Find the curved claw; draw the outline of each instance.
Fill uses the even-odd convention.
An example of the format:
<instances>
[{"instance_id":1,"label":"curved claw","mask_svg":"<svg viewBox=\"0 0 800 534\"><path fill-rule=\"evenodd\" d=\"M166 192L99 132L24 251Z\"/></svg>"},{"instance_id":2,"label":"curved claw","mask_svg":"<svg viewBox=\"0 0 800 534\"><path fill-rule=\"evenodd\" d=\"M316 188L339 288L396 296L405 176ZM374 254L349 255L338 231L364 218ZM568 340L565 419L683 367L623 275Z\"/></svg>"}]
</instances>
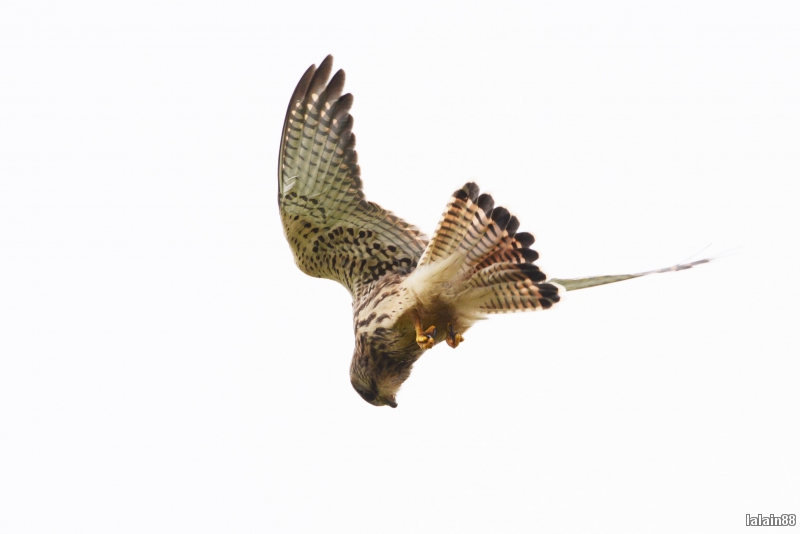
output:
<instances>
[{"instance_id":1,"label":"curved claw","mask_svg":"<svg viewBox=\"0 0 800 534\"><path fill-rule=\"evenodd\" d=\"M415 340L422 350L427 350L433 347L435 342L433 336L423 335L418 335Z\"/></svg>"},{"instance_id":2,"label":"curved claw","mask_svg":"<svg viewBox=\"0 0 800 534\"><path fill-rule=\"evenodd\" d=\"M434 337L435 338L437 330L434 324L423 331L418 317L415 314L414 318L414 322L416 333L416 341L420 348L424 350L431 349L435 343Z\"/></svg>"},{"instance_id":3,"label":"curved claw","mask_svg":"<svg viewBox=\"0 0 800 534\"><path fill-rule=\"evenodd\" d=\"M451 347L455 348L459 346L460 342L464 341L464 337L459 333L454 332L452 324L448 324L448 331L446 339L447 344Z\"/></svg>"}]
</instances>

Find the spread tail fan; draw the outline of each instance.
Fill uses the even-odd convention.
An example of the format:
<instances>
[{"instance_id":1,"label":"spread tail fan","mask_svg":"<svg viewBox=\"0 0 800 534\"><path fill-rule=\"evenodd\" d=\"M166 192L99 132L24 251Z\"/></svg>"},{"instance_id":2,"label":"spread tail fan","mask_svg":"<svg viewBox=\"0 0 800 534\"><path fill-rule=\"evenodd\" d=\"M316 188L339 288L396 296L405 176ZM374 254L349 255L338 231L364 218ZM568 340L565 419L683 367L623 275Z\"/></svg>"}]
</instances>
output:
<instances>
[{"instance_id":1,"label":"spread tail fan","mask_svg":"<svg viewBox=\"0 0 800 534\"><path fill-rule=\"evenodd\" d=\"M477 185L470 182L454 192L433 236L421 258L413 278L420 281L416 292L425 301L425 287L435 287L437 282L452 286L457 309L475 310L479 314L548 309L560 299L558 286L545 282L546 276L534 263L538 258L538 253L530 248L535 238L528 232L517 232L520 222L505 208L496 206L491 195L481 194Z\"/></svg>"}]
</instances>

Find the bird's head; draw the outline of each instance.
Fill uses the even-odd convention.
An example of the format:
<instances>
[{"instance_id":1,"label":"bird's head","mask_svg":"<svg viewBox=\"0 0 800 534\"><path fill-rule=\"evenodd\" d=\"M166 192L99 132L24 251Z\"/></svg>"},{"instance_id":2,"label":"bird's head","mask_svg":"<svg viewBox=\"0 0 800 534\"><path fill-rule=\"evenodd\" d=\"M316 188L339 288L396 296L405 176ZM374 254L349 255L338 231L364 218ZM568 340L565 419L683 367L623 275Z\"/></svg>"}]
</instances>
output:
<instances>
[{"instance_id":1,"label":"bird's head","mask_svg":"<svg viewBox=\"0 0 800 534\"><path fill-rule=\"evenodd\" d=\"M395 394L387 394L387 392L381 392L381 390L374 381L370 384L366 384L362 381L355 378L351 377L351 383L353 387L365 401L375 406L389 406L393 408L398 407L395 398Z\"/></svg>"},{"instance_id":2,"label":"bird's head","mask_svg":"<svg viewBox=\"0 0 800 534\"><path fill-rule=\"evenodd\" d=\"M385 356L381 358L371 358L357 352L354 356L351 368L351 383L353 387L365 401L375 406L389 406L393 408L397 408L396 396L402 384L410 375L412 363L394 361L390 358Z\"/></svg>"}]
</instances>

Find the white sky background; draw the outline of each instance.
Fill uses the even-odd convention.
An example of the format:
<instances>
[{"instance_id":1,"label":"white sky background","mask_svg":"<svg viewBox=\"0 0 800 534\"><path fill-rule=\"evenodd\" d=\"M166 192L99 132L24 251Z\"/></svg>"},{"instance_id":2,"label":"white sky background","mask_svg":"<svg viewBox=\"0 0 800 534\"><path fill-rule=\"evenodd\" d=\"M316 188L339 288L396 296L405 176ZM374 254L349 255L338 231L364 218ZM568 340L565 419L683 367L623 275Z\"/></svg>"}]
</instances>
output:
<instances>
[{"instance_id":1,"label":"white sky background","mask_svg":"<svg viewBox=\"0 0 800 534\"><path fill-rule=\"evenodd\" d=\"M694 2L678 3L392 3L363 2L5 3L0 8L0 532L736 532L744 529L745 514L800 513L798 282L800 208L800 4L794 2ZM281 127L289 97L304 70L330 52L347 72L366 194L431 233L453 189L474 179L536 235L542 270L557 278L632 272L671 265L713 243L708 253L739 251L709 266L570 294L550 313L495 317L473 328L457 352L440 345L422 358L398 397L399 409L371 407L352 390L347 376L353 345L349 294L333 282L306 277L295 267L280 225L276 201L276 169Z\"/></svg>"}]
</instances>

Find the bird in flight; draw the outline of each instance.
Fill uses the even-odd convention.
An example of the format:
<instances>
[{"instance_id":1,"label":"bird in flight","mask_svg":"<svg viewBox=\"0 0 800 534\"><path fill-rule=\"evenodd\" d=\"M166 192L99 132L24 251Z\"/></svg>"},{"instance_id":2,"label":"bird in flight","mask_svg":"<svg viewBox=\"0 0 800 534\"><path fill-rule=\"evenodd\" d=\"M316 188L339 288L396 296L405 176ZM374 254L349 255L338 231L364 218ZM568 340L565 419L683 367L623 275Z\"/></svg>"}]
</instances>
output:
<instances>
[{"instance_id":1,"label":"bird in flight","mask_svg":"<svg viewBox=\"0 0 800 534\"><path fill-rule=\"evenodd\" d=\"M430 240L417 228L364 197L350 113L353 97L342 93L346 74L341 69L332 76L332 56L327 56L318 68L310 65L292 94L283 127L278 170L278 200L284 231L299 269L310 276L335 280L347 288L352 297L355 346L350 369L351 385L365 401L376 406L397 406L396 394L423 352L443 341L457 349L471 325L489 314L550 309L568 291L622 281L651 274L687 269L710 260L706 259L641 273L570 279L549 279L535 264L539 254L529 247L535 242L532 234L519 231L520 221L471 181L454 192Z\"/></svg>"}]
</instances>

